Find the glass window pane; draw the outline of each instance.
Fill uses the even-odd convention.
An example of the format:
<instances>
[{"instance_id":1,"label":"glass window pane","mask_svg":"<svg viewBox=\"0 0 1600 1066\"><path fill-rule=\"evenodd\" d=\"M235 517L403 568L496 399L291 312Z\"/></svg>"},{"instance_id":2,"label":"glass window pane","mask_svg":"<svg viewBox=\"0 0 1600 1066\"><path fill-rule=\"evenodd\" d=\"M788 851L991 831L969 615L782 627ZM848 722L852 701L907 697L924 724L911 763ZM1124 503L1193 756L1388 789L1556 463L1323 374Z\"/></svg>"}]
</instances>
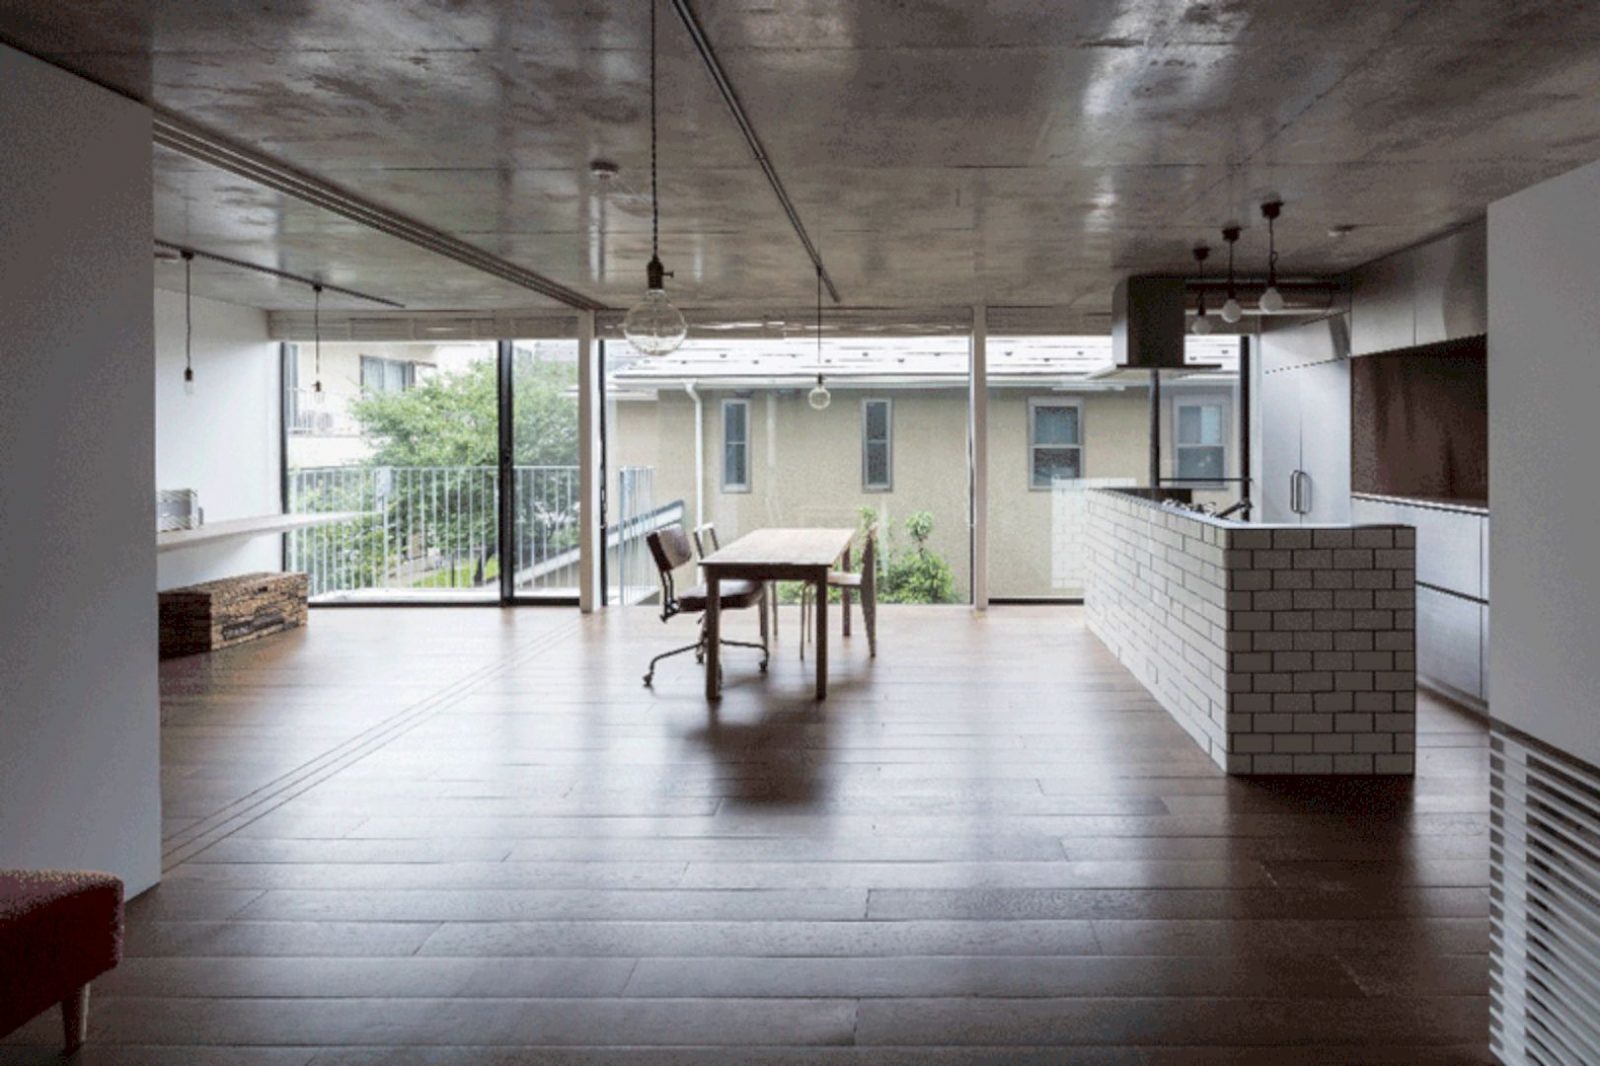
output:
<instances>
[{"instance_id":1,"label":"glass window pane","mask_svg":"<svg viewBox=\"0 0 1600 1066\"><path fill-rule=\"evenodd\" d=\"M1055 481L1081 478L1080 457L1081 453L1079 448L1038 447L1033 450L1033 484L1037 487L1048 487Z\"/></svg>"},{"instance_id":2,"label":"glass window pane","mask_svg":"<svg viewBox=\"0 0 1600 1066\"><path fill-rule=\"evenodd\" d=\"M866 406L866 435L869 440L878 441L886 440L888 436L889 407L887 403L882 401L869 401Z\"/></svg>"},{"instance_id":3,"label":"glass window pane","mask_svg":"<svg viewBox=\"0 0 1600 1066\"><path fill-rule=\"evenodd\" d=\"M1178 444L1201 444L1201 423L1200 408L1192 405L1184 405L1179 407L1178 430Z\"/></svg>"},{"instance_id":4,"label":"glass window pane","mask_svg":"<svg viewBox=\"0 0 1600 1066\"><path fill-rule=\"evenodd\" d=\"M742 403L731 403L725 405L725 433L727 441L744 441L746 434L746 406Z\"/></svg>"},{"instance_id":5,"label":"glass window pane","mask_svg":"<svg viewBox=\"0 0 1600 1066\"><path fill-rule=\"evenodd\" d=\"M1070 445L1079 443L1078 409L1074 406L1055 406L1039 405L1034 408L1034 443L1041 445Z\"/></svg>"},{"instance_id":6,"label":"glass window pane","mask_svg":"<svg viewBox=\"0 0 1600 1066\"><path fill-rule=\"evenodd\" d=\"M746 451L743 443L730 441L725 447L724 484L729 487L743 487L746 483Z\"/></svg>"},{"instance_id":7,"label":"glass window pane","mask_svg":"<svg viewBox=\"0 0 1600 1066\"><path fill-rule=\"evenodd\" d=\"M868 487L887 487L889 483L889 448L885 441L866 445L866 480Z\"/></svg>"},{"instance_id":8,"label":"glass window pane","mask_svg":"<svg viewBox=\"0 0 1600 1066\"><path fill-rule=\"evenodd\" d=\"M1185 446L1178 450L1178 477L1188 479L1216 479L1224 476L1224 449L1219 446Z\"/></svg>"},{"instance_id":9,"label":"glass window pane","mask_svg":"<svg viewBox=\"0 0 1600 1066\"><path fill-rule=\"evenodd\" d=\"M1201 438L1200 443L1211 445L1219 445L1223 443L1222 430L1222 409L1220 405L1210 404L1202 407L1201 432Z\"/></svg>"}]
</instances>

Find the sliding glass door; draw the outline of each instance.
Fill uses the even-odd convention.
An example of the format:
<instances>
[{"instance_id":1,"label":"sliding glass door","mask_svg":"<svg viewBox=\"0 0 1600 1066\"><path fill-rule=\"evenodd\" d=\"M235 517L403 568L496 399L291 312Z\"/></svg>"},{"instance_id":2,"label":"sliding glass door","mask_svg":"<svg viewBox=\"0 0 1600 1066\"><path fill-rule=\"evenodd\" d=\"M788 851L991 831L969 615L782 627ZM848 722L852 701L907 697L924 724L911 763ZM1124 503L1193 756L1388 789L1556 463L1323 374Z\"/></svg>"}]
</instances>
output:
<instances>
[{"instance_id":1,"label":"sliding glass door","mask_svg":"<svg viewBox=\"0 0 1600 1066\"><path fill-rule=\"evenodd\" d=\"M574 339L513 341L509 344L511 433L509 556L512 568L508 585L512 599L571 602L578 598L580 489L578 382L578 344Z\"/></svg>"},{"instance_id":2,"label":"sliding glass door","mask_svg":"<svg viewBox=\"0 0 1600 1066\"><path fill-rule=\"evenodd\" d=\"M498 463L499 411L496 344L477 342L428 344L406 343L322 342L320 356L311 343L285 346L285 504L290 513L327 516L327 520L288 536L286 566L307 573L313 603L369 603L486 602L498 600L501 554Z\"/></svg>"}]
</instances>

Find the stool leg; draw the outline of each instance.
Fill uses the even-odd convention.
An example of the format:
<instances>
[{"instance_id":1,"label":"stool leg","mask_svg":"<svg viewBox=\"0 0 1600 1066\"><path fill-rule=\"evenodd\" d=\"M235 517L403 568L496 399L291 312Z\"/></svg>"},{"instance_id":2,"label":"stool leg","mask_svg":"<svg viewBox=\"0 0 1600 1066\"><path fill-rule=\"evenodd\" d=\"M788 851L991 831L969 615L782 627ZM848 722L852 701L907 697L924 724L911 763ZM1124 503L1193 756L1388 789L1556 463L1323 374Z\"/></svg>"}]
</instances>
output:
<instances>
[{"instance_id":1,"label":"stool leg","mask_svg":"<svg viewBox=\"0 0 1600 1066\"><path fill-rule=\"evenodd\" d=\"M86 983L61 1002L65 1052L70 1054L79 1049L85 1041L87 1033L87 1024L90 986Z\"/></svg>"}]
</instances>

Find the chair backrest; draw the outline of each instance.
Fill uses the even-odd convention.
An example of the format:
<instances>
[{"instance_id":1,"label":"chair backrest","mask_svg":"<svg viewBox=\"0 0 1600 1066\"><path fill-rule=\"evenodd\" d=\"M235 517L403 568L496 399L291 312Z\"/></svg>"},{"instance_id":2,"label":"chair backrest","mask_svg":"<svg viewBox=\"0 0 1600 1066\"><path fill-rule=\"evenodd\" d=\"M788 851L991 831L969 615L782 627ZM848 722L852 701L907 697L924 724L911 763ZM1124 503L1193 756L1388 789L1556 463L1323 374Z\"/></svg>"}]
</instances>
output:
<instances>
[{"instance_id":1,"label":"chair backrest","mask_svg":"<svg viewBox=\"0 0 1600 1066\"><path fill-rule=\"evenodd\" d=\"M709 542L711 553L720 549L720 543L713 523L704 523L694 529L693 536L696 553L700 559L704 559L708 553L706 546Z\"/></svg>"},{"instance_id":2,"label":"chair backrest","mask_svg":"<svg viewBox=\"0 0 1600 1066\"><path fill-rule=\"evenodd\" d=\"M674 524L651 532L647 536L647 543L659 572L663 575L667 575L693 558L688 537L681 525Z\"/></svg>"},{"instance_id":3,"label":"chair backrest","mask_svg":"<svg viewBox=\"0 0 1600 1066\"><path fill-rule=\"evenodd\" d=\"M878 525L874 523L865 531L861 559L861 578L864 594L875 592L877 560Z\"/></svg>"}]
</instances>

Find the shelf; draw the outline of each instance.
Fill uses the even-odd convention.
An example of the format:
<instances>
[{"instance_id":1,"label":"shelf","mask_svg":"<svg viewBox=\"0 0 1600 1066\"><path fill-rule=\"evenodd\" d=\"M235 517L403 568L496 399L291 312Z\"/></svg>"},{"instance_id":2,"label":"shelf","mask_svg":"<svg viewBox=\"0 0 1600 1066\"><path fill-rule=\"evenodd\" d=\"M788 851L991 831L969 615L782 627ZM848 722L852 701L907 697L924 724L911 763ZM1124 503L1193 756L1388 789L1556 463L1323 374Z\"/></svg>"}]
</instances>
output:
<instances>
[{"instance_id":1,"label":"shelf","mask_svg":"<svg viewBox=\"0 0 1600 1066\"><path fill-rule=\"evenodd\" d=\"M196 529L156 533L157 554L206 544L271 534L278 534L306 528L337 523L365 517L364 512L327 512L311 514L287 514L267 515L209 523Z\"/></svg>"}]
</instances>

